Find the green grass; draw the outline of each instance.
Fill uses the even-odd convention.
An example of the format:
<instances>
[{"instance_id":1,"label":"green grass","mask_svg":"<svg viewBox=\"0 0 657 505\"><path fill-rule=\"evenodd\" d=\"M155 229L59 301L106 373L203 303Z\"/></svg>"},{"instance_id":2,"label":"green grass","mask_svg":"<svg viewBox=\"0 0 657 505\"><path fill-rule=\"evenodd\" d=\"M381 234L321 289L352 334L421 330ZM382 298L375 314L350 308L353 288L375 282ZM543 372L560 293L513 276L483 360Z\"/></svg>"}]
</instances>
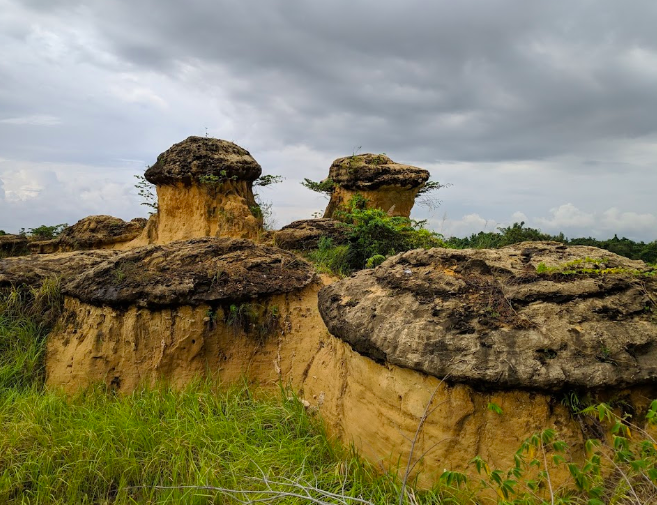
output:
<instances>
[{"instance_id":1,"label":"green grass","mask_svg":"<svg viewBox=\"0 0 657 505\"><path fill-rule=\"evenodd\" d=\"M239 490L264 490L263 477L279 483L271 486L278 491L294 490L284 482L296 482L345 495L366 497L380 503L394 501L397 490L395 479L377 475L373 469L329 440L319 419L308 414L296 397L263 397L256 399L248 388L218 389L205 382L178 393L165 388L140 391L128 396L115 397L99 387L70 399L55 393L43 393L36 389L19 392L5 392L0 395L0 418L3 428L0 436L0 503L110 503L121 504L144 503L226 503L227 497L213 490L201 489L208 486ZM283 503L307 503L307 500L289 497Z\"/></svg>"},{"instance_id":2,"label":"green grass","mask_svg":"<svg viewBox=\"0 0 657 505\"><path fill-rule=\"evenodd\" d=\"M332 239L323 237L320 240L318 249L309 251L306 256L315 266L316 270L320 273L335 275L339 277L346 277L352 272L348 265L347 258L349 251L349 245L333 245Z\"/></svg>"}]
</instances>

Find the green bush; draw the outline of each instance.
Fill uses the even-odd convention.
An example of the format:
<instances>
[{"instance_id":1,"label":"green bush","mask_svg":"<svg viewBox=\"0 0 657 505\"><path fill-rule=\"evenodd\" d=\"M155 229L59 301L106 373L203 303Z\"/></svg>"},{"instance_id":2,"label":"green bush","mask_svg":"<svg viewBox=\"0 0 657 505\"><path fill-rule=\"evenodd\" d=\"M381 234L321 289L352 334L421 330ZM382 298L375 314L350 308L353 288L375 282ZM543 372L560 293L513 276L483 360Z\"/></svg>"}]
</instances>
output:
<instances>
[{"instance_id":1,"label":"green bush","mask_svg":"<svg viewBox=\"0 0 657 505\"><path fill-rule=\"evenodd\" d=\"M64 223L56 225L50 226L44 225L34 228L28 228L27 233L23 227L18 234L22 235L26 235L33 239L38 240L51 240L59 236L68 225L67 223Z\"/></svg>"},{"instance_id":2,"label":"green bush","mask_svg":"<svg viewBox=\"0 0 657 505\"><path fill-rule=\"evenodd\" d=\"M365 199L356 195L350 202L349 208L338 210L335 217L346 223L349 228L348 240L347 265L349 269L353 271L366 268L370 258L382 256L387 257L402 252L419 248L443 247L444 243L441 236L424 228L424 221L416 221L400 216L389 216L383 210L374 208L367 208Z\"/></svg>"}]
</instances>

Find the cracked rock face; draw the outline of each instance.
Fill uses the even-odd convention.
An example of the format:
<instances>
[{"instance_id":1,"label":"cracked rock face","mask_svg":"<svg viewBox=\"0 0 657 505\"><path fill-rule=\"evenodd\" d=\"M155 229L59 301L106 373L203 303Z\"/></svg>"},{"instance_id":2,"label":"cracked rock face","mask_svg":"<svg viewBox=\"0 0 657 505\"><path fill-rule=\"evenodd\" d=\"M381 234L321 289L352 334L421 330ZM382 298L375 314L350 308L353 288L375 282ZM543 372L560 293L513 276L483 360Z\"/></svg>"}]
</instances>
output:
<instances>
[{"instance_id":1,"label":"cracked rock face","mask_svg":"<svg viewBox=\"0 0 657 505\"><path fill-rule=\"evenodd\" d=\"M527 242L496 250L415 250L390 258L374 270L367 270L323 288L319 296L320 313L331 333L347 342L357 351L379 362L387 362L459 383L463 383L486 389L507 389L558 390L577 388L621 387L657 382L657 281L643 262L630 260L596 248L545 242Z\"/></svg>"},{"instance_id":2,"label":"cracked rock face","mask_svg":"<svg viewBox=\"0 0 657 505\"><path fill-rule=\"evenodd\" d=\"M111 258L84 272L63 289L63 293L86 303L99 306L125 307L130 306L154 308L183 306L225 301L238 302L300 290L315 280L316 276L311 266L291 253L275 248L253 244L250 240L223 238L204 238L175 242L160 246L147 246L127 251Z\"/></svg>"},{"instance_id":3,"label":"cracked rock face","mask_svg":"<svg viewBox=\"0 0 657 505\"><path fill-rule=\"evenodd\" d=\"M367 199L369 207L382 209L392 216L400 216L409 217L419 189L426 183L430 175L428 171L417 167L395 163L388 157L382 154L363 154L336 159L329 169L329 178L336 184L323 218L334 218L337 210L348 205L351 199L358 193Z\"/></svg>"},{"instance_id":4,"label":"cracked rock face","mask_svg":"<svg viewBox=\"0 0 657 505\"><path fill-rule=\"evenodd\" d=\"M232 179L248 181L252 182L261 175L261 167L250 154L247 150L231 142L220 139L192 136L176 144L158 156L156 163L145 172L145 176L148 181L156 185L163 185L181 182L187 184L197 182L203 177L216 177L224 179Z\"/></svg>"}]
</instances>

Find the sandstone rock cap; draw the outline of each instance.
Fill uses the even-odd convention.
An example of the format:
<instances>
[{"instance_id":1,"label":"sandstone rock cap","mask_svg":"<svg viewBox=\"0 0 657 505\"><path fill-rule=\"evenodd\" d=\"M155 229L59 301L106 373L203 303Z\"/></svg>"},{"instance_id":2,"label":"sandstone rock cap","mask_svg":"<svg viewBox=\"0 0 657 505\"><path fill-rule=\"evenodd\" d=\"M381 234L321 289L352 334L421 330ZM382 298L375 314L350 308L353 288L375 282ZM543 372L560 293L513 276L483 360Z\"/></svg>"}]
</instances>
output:
<instances>
[{"instance_id":1,"label":"sandstone rock cap","mask_svg":"<svg viewBox=\"0 0 657 505\"><path fill-rule=\"evenodd\" d=\"M0 287L25 285L35 287L40 286L45 279L56 277L60 279L63 285L69 282L79 274L97 265L106 259L117 256L120 252L112 250L90 250L49 254L22 256L4 259L0 259Z\"/></svg>"},{"instance_id":2,"label":"sandstone rock cap","mask_svg":"<svg viewBox=\"0 0 657 505\"><path fill-rule=\"evenodd\" d=\"M249 181L253 181L261 175L262 169L248 151L231 142L213 138L192 136L181 142L176 144L158 156L156 163L145 172L146 179L153 184L159 185L174 184L180 182L187 184L200 181L204 177L217 178L221 180L229 180L233 179Z\"/></svg>"},{"instance_id":3,"label":"sandstone rock cap","mask_svg":"<svg viewBox=\"0 0 657 505\"><path fill-rule=\"evenodd\" d=\"M426 170L417 167L395 163L388 156L381 154L371 154L367 153L336 159L332 164L329 171L329 178L335 183L341 187L352 190L374 190L384 186L397 186L407 188L416 188L422 186L430 178L430 173Z\"/></svg>"},{"instance_id":4,"label":"sandstone rock cap","mask_svg":"<svg viewBox=\"0 0 657 505\"><path fill-rule=\"evenodd\" d=\"M657 382L657 278L645 274L650 270L643 262L630 260L597 248L541 242L529 242L494 250L455 250L445 249L415 250L392 257L374 270L366 270L323 288L319 294L319 308L323 319L332 334L349 343L357 351L373 359L420 371L450 381L488 389L564 390L571 388L597 389Z\"/></svg>"},{"instance_id":5,"label":"sandstone rock cap","mask_svg":"<svg viewBox=\"0 0 657 505\"><path fill-rule=\"evenodd\" d=\"M81 275L63 290L64 294L90 304L123 307L134 305L141 307L156 308L219 302L240 302L271 295L288 293L300 290L315 280L316 275L312 266L291 253L276 248L258 245L246 239L216 238L200 238L157 246L153 245L127 251L100 264Z\"/></svg>"}]
</instances>

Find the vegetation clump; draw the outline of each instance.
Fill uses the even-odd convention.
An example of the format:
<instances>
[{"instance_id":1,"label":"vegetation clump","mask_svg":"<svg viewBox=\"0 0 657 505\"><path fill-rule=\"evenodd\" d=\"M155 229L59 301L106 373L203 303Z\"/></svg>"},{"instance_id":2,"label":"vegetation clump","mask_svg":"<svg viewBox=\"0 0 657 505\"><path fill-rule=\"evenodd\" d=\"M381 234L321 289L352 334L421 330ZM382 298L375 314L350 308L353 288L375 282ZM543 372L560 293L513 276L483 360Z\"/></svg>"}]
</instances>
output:
<instances>
[{"instance_id":1,"label":"vegetation clump","mask_svg":"<svg viewBox=\"0 0 657 505\"><path fill-rule=\"evenodd\" d=\"M35 228L31 228L27 229L27 232L24 228L20 228L19 235L26 236L31 239L36 240L51 240L57 237L69 226L66 222L61 224L53 225L54 226L42 225Z\"/></svg>"},{"instance_id":2,"label":"vegetation clump","mask_svg":"<svg viewBox=\"0 0 657 505\"><path fill-rule=\"evenodd\" d=\"M398 253L419 248L445 247L441 236L424 228L425 221L417 221L400 216L390 216L381 209L367 208L367 200L360 195L356 195L351 199L347 208L342 208L336 212L336 217L345 224L347 231L347 243L342 245L334 245L332 240L327 238L320 240L318 249L308 254L309 259L319 266L320 271L331 272L341 277L364 268L372 268L380 264L385 258Z\"/></svg>"}]
</instances>

